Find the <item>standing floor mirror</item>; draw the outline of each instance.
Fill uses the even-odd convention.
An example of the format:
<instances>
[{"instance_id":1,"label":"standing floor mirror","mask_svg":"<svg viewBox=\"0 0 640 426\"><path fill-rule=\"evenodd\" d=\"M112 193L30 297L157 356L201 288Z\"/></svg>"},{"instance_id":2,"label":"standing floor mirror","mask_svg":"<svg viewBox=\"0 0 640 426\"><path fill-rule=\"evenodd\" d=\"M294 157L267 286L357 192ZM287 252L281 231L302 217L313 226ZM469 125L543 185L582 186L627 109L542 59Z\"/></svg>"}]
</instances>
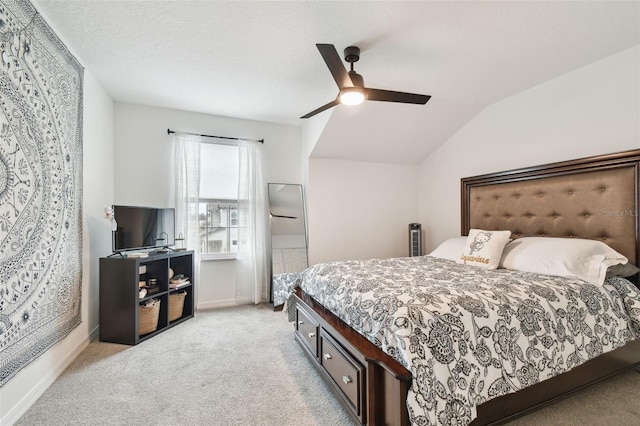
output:
<instances>
[{"instance_id":1,"label":"standing floor mirror","mask_svg":"<svg viewBox=\"0 0 640 426\"><path fill-rule=\"evenodd\" d=\"M270 302L273 302L273 277L278 274L300 272L308 267L306 223L302 184L290 184L268 183L268 195L270 215L271 263L271 273Z\"/></svg>"}]
</instances>

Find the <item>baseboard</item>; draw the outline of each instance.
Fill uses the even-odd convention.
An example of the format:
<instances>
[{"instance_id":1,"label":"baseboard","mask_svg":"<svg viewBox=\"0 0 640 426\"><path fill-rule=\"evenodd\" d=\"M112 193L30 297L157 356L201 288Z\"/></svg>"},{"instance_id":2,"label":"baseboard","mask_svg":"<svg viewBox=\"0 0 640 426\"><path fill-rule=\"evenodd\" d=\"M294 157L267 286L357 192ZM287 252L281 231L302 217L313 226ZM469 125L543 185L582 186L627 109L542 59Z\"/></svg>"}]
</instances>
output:
<instances>
[{"instance_id":1,"label":"baseboard","mask_svg":"<svg viewBox=\"0 0 640 426\"><path fill-rule=\"evenodd\" d=\"M227 307L236 306L237 304L235 299L227 299L225 300L220 300L204 302L197 304L197 310L203 310L220 308Z\"/></svg>"},{"instance_id":2,"label":"baseboard","mask_svg":"<svg viewBox=\"0 0 640 426\"><path fill-rule=\"evenodd\" d=\"M17 422L20 418L55 381L88 345L90 341L98 336L99 327L97 325L84 340L78 343L74 349L69 353L22 398L15 406L10 409L4 417L0 420L0 424L10 426Z\"/></svg>"}]
</instances>

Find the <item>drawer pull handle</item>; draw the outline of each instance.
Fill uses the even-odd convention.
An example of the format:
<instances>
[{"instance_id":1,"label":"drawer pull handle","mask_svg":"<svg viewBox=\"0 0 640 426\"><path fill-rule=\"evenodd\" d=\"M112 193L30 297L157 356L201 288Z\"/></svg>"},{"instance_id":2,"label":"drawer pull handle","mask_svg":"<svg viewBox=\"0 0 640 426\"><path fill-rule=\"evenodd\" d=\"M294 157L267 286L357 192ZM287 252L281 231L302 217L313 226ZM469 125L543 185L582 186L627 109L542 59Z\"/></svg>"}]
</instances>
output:
<instances>
[{"instance_id":1,"label":"drawer pull handle","mask_svg":"<svg viewBox=\"0 0 640 426\"><path fill-rule=\"evenodd\" d=\"M308 332L308 337L311 338L315 337L316 335L315 333L311 332L309 334Z\"/></svg>"},{"instance_id":2,"label":"drawer pull handle","mask_svg":"<svg viewBox=\"0 0 640 426\"><path fill-rule=\"evenodd\" d=\"M342 379L345 384L348 384L352 382L353 381L351 377L347 375L345 377L344 375Z\"/></svg>"},{"instance_id":3,"label":"drawer pull handle","mask_svg":"<svg viewBox=\"0 0 640 426\"><path fill-rule=\"evenodd\" d=\"M304 323L305 322L301 320L299 321L298 322L299 325L303 325Z\"/></svg>"},{"instance_id":4,"label":"drawer pull handle","mask_svg":"<svg viewBox=\"0 0 640 426\"><path fill-rule=\"evenodd\" d=\"M332 358L331 354L327 353L325 353L323 357L326 360L332 359Z\"/></svg>"}]
</instances>

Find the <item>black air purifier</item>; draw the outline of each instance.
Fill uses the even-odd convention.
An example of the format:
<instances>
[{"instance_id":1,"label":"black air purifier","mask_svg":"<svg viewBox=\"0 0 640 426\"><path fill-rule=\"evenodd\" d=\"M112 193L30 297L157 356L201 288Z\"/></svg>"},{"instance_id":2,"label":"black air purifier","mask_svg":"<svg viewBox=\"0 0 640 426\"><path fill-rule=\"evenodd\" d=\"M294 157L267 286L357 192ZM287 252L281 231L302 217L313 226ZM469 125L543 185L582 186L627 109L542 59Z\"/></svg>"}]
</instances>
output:
<instances>
[{"instance_id":1,"label":"black air purifier","mask_svg":"<svg viewBox=\"0 0 640 426\"><path fill-rule=\"evenodd\" d=\"M420 256L422 251L421 230L421 224L417 223L410 223L409 226L409 256L413 257L416 256Z\"/></svg>"}]
</instances>

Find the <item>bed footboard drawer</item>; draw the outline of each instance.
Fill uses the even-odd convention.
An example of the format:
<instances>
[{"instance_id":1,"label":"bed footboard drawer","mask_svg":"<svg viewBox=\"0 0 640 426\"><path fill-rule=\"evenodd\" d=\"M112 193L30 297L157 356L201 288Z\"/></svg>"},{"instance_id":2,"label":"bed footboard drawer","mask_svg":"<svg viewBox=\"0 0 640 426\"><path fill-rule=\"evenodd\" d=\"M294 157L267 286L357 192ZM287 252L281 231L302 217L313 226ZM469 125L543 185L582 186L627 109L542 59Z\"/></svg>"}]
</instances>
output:
<instances>
[{"instance_id":1,"label":"bed footboard drawer","mask_svg":"<svg viewBox=\"0 0 640 426\"><path fill-rule=\"evenodd\" d=\"M296 307L296 332L300 340L309 351L310 351L314 358L317 358L318 350L317 352L318 344L318 335L319 325L317 321L312 318L309 314L299 307Z\"/></svg>"},{"instance_id":2,"label":"bed footboard drawer","mask_svg":"<svg viewBox=\"0 0 640 426\"><path fill-rule=\"evenodd\" d=\"M365 368L355 359L334 339L322 328L320 339L320 360L322 368L326 371L333 380L335 387L339 390L339 394L344 398L353 412L359 417L362 415L363 403L364 377Z\"/></svg>"}]
</instances>

